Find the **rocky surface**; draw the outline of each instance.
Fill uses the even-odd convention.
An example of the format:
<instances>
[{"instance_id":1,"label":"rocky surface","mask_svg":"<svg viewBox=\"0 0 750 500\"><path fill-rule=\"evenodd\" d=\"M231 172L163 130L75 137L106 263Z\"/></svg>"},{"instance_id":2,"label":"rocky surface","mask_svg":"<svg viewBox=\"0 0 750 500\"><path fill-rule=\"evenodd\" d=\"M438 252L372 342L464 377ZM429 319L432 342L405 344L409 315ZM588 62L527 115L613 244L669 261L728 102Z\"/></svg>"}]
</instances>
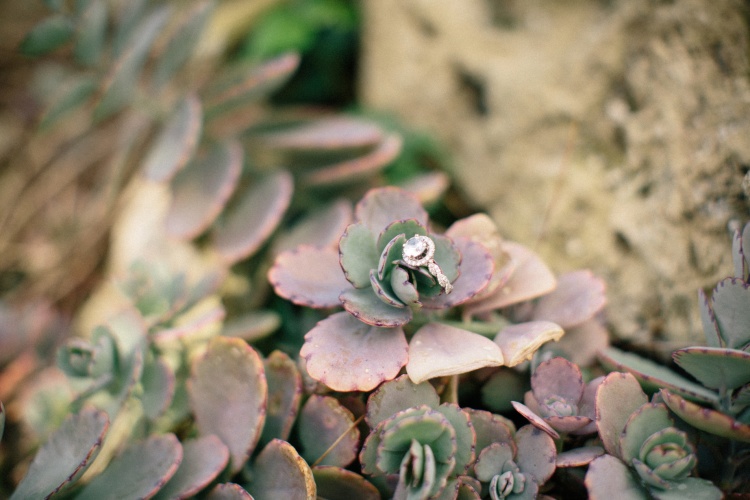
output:
<instances>
[{"instance_id":1,"label":"rocky surface","mask_svg":"<svg viewBox=\"0 0 750 500\"><path fill-rule=\"evenodd\" d=\"M750 97L747 6L739 0L704 1L586 0L563 2L549 0L363 0L364 32L361 92L369 106L392 111L411 124L433 132L450 146L456 164L455 179L466 196L491 214L507 237L533 246L559 271L588 266L607 279L610 302L608 314L614 333L624 339L665 350L702 339L695 292L732 273L727 225L748 217L748 196L743 190L743 178L750 167Z\"/></svg>"}]
</instances>

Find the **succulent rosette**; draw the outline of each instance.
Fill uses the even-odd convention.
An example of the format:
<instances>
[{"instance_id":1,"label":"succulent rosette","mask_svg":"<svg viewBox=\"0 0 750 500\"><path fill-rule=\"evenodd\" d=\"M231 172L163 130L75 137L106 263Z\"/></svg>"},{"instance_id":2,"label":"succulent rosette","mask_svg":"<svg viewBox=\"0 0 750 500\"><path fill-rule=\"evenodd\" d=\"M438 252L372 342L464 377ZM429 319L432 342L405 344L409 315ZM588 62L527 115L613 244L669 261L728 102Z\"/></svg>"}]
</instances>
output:
<instances>
[{"instance_id":1,"label":"succulent rosette","mask_svg":"<svg viewBox=\"0 0 750 500\"><path fill-rule=\"evenodd\" d=\"M555 439L560 438L560 434L586 435L596 432L595 415L595 400L596 390L604 377L599 377L588 383L584 383L582 374L578 366L563 358L557 357L543 362L535 369L531 378L531 391L526 392L523 403L513 402L513 406L535 426L546 432Z\"/></svg>"},{"instance_id":2,"label":"succulent rosette","mask_svg":"<svg viewBox=\"0 0 750 500\"><path fill-rule=\"evenodd\" d=\"M595 459L589 466L585 483L592 499L601 498L611 495L613 488L632 491L633 498L676 498L689 491L693 498L721 498L721 491L708 481L689 477L696 465L697 459L693 445L688 441L687 434L675 427L664 404L649 402L636 379L630 374L614 372L605 377L596 393L596 424L607 454Z\"/></svg>"}]
</instances>

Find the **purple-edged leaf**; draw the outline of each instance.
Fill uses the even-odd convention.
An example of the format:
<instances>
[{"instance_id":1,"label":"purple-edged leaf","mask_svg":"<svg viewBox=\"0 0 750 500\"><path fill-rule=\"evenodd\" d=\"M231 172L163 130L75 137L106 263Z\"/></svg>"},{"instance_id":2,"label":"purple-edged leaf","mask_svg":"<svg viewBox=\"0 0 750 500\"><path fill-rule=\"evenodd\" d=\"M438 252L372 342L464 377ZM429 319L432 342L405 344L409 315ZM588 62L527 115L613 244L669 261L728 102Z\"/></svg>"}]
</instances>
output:
<instances>
[{"instance_id":1,"label":"purple-edged leaf","mask_svg":"<svg viewBox=\"0 0 750 500\"><path fill-rule=\"evenodd\" d=\"M480 494L482 490L481 483L475 478L468 476L460 476L454 479L449 479L447 485L434 500L481 500Z\"/></svg>"},{"instance_id":2,"label":"purple-edged leaf","mask_svg":"<svg viewBox=\"0 0 750 500\"><path fill-rule=\"evenodd\" d=\"M353 218L353 209L350 202L342 199L332 203L307 215L290 229L280 236L274 247L275 253L279 253L285 250L290 250L302 244L310 245L318 247L336 247L342 235Z\"/></svg>"},{"instance_id":3,"label":"purple-edged leaf","mask_svg":"<svg viewBox=\"0 0 750 500\"><path fill-rule=\"evenodd\" d=\"M351 182L366 178L381 170L395 159L401 151L402 139L395 135L389 135L374 149L361 157L337 163L320 168L302 177L302 183L310 187L332 185Z\"/></svg>"},{"instance_id":4,"label":"purple-edged leaf","mask_svg":"<svg viewBox=\"0 0 750 500\"><path fill-rule=\"evenodd\" d=\"M557 340L563 336L564 331L557 325L553 323L544 321L535 321L507 326L497 334L494 341L500 348L502 352L507 366L514 366L524 361L529 360L538 349L544 344L553 340Z\"/></svg>"},{"instance_id":5,"label":"purple-edged leaf","mask_svg":"<svg viewBox=\"0 0 750 500\"><path fill-rule=\"evenodd\" d=\"M473 428L469 414L454 403L444 403L434 409L445 416L452 426L456 435L456 451L454 455L455 461L455 465L451 475L467 473L470 464L474 461L475 455L476 434Z\"/></svg>"},{"instance_id":6,"label":"purple-edged leaf","mask_svg":"<svg viewBox=\"0 0 750 500\"><path fill-rule=\"evenodd\" d=\"M646 403L631 414L621 434L619 447L622 459L627 463L640 456L641 448L646 439L650 436L664 429L671 427L673 423L670 419L668 411L665 405L658 403Z\"/></svg>"},{"instance_id":7,"label":"purple-edged leaf","mask_svg":"<svg viewBox=\"0 0 750 500\"><path fill-rule=\"evenodd\" d=\"M750 343L750 306L750 285L736 278L728 278L721 281L714 290L711 298L713 311L722 336L728 348L737 349L742 349Z\"/></svg>"},{"instance_id":8,"label":"purple-edged leaf","mask_svg":"<svg viewBox=\"0 0 750 500\"><path fill-rule=\"evenodd\" d=\"M195 363L189 383L189 397L198 430L201 435L216 434L229 449L231 458L230 470L235 473L242 467L257 443L265 420L267 400L267 387L262 360L255 350L240 339L234 338L216 337L209 344L205 355Z\"/></svg>"},{"instance_id":9,"label":"purple-edged leaf","mask_svg":"<svg viewBox=\"0 0 750 500\"><path fill-rule=\"evenodd\" d=\"M317 492L318 498L323 498L327 500L380 500L381 496L377 489L360 475L345 469L337 467L336 466L317 466L312 469L313 476L317 487Z\"/></svg>"},{"instance_id":10,"label":"purple-edged leaf","mask_svg":"<svg viewBox=\"0 0 750 500\"><path fill-rule=\"evenodd\" d=\"M556 467L560 468L564 468L584 466L589 464L598 457L603 455L605 452L603 448L599 446L586 446L558 453L556 460Z\"/></svg>"},{"instance_id":11,"label":"purple-edged leaf","mask_svg":"<svg viewBox=\"0 0 750 500\"><path fill-rule=\"evenodd\" d=\"M314 328L305 335L305 343L300 352L300 356L304 357L309 375L332 389L339 391L370 391L383 381L393 379L407 362L408 356L408 346L403 330L399 328L381 328L370 326L361 322L346 312L341 312L332 315L318 323Z\"/></svg>"},{"instance_id":12,"label":"purple-edged leaf","mask_svg":"<svg viewBox=\"0 0 750 500\"><path fill-rule=\"evenodd\" d=\"M213 116L236 107L271 92L285 83L299 65L300 56L292 53L283 55L251 68L239 68L218 79L217 83L213 85L205 95L205 99L208 115Z\"/></svg>"},{"instance_id":13,"label":"purple-edged leaf","mask_svg":"<svg viewBox=\"0 0 750 500\"><path fill-rule=\"evenodd\" d=\"M176 175L172 185L172 200L165 218L165 228L170 235L181 238L188 239L196 237L206 230L221 212L235 189L240 176L243 158L241 146L235 142L216 146L206 157L192 162Z\"/></svg>"},{"instance_id":14,"label":"purple-edged leaf","mask_svg":"<svg viewBox=\"0 0 750 500\"><path fill-rule=\"evenodd\" d=\"M403 307L397 307L387 304L378 297L372 288L366 289L350 289L345 290L340 294L339 299L345 310L360 321L369 325L381 327L399 327L409 322L412 318L412 313L411 309Z\"/></svg>"},{"instance_id":15,"label":"purple-edged leaf","mask_svg":"<svg viewBox=\"0 0 750 500\"><path fill-rule=\"evenodd\" d=\"M551 477L555 470L555 464L557 452L554 440L547 434L539 429L531 425L527 425L520 428L516 433L515 438L517 449L515 461L523 473L531 476L538 485L542 485Z\"/></svg>"},{"instance_id":16,"label":"purple-edged leaf","mask_svg":"<svg viewBox=\"0 0 750 500\"><path fill-rule=\"evenodd\" d=\"M718 325L716 321L714 313L710 305L709 300L702 289L698 289L698 300L702 325L706 342L709 347L724 347L724 341L719 331Z\"/></svg>"},{"instance_id":17,"label":"purple-edged leaf","mask_svg":"<svg viewBox=\"0 0 750 500\"><path fill-rule=\"evenodd\" d=\"M602 364L610 370L626 371L633 374L645 389L651 392L656 391L660 388L666 388L684 395L690 399L711 403L718 403L718 395L702 386L681 376L665 367L654 362L631 353L611 347L600 352L599 357Z\"/></svg>"},{"instance_id":18,"label":"purple-edged leaf","mask_svg":"<svg viewBox=\"0 0 750 500\"><path fill-rule=\"evenodd\" d=\"M320 248L303 245L293 250L287 251L278 255L273 266L268 273L268 279L277 294L299 305L316 308L323 308L340 306L339 296L341 292L351 286L347 281L341 271L337 252L332 248Z\"/></svg>"},{"instance_id":19,"label":"purple-edged leaf","mask_svg":"<svg viewBox=\"0 0 750 500\"><path fill-rule=\"evenodd\" d=\"M92 479L75 498L97 500L104 498L151 498L174 475L180 464L183 456L183 450L181 444L172 433L158 436L153 436L143 441L130 445L112 460L104 471Z\"/></svg>"},{"instance_id":20,"label":"purple-edged leaf","mask_svg":"<svg viewBox=\"0 0 750 500\"><path fill-rule=\"evenodd\" d=\"M585 477L585 484L590 500L610 500L616 491L618 500L648 500L650 495L642 488L628 467L616 457L609 455L602 455L591 462Z\"/></svg>"},{"instance_id":21,"label":"purple-edged leaf","mask_svg":"<svg viewBox=\"0 0 750 500\"><path fill-rule=\"evenodd\" d=\"M643 392L638 382L633 375L626 373L613 372L606 376L599 386L596 395L596 418L597 428L605 449L610 454L619 456L620 452L619 445L619 437L631 414L637 409L647 402L647 396Z\"/></svg>"},{"instance_id":22,"label":"purple-edged leaf","mask_svg":"<svg viewBox=\"0 0 750 500\"><path fill-rule=\"evenodd\" d=\"M688 477L675 484L669 489L662 490L654 488L649 491L651 497L655 500L683 500L688 497L692 500L720 500L725 497L721 490L708 480L695 477Z\"/></svg>"},{"instance_id":23,"label":"purple-edged leaf","mask_svg":"<svg viewBox=\"0 0 750 500\"><path fill-rule=\"evenodd\" d=\"M332 151L361 148L375 145L383 140L383 130L374 123L366 120L343 116L328 117L277 132L265 134L263 138L266 145L278 149L297 151Z\"/></svg>"},{"instance_id":24,"label":"purple-edged leaf","mask_svg":"<svg viewBox=\"0 0 750 500\"><path fill-rule=\"evenodd\" d=\"M556 283L556 279L550 270L537 254L520 244L512 242L505 242L504 247L515 263L514 272L508 281L487 297L466 306L466 314L473 315L498 309L541 296L554 290Z\"/></svg>"},{"instance_id":25,"label":"purple-edged leaf","mask_svg":"<svg viewBox=\"0 0 750 500\"><path fill-rule=\"evenodd\" d=\"M252 500L254 499L246 490L236 483L222 483L216 485L206 496L206 500Z\"/></svg>"},{"instance_id":26,"label":"purple-edged leaf","mask_svg":"<svg viewBox=\"0 0 750 500\"><path fill-rule=\"evenodd\" d=\"M399 297L394 294L388 283L379 280L375 269L370 271L370 278L372 290L379 300L392 307L401 308L405 308L406 304L401 301Z\"/></svg>"},{"instance_id":27,"label":"purple-edged leaf","mask_svg":"<svg viewBox=\"0 0 750 500\"><path fill-rule=\"evenodd\" d=\"M339 242L339 258L340 266L347 280L356 288L366 288L370 286L370 271L378 266L379 257L375 237L368 227L361 223L356 223L348 225Z\"/></svg>"},{"instance_id":28,"label":"purple-edged leaf","mask_svg":"<svg viewBox=\"0 0 750 500\"><path fill-rule=\"evenodd\" d=\"M88 467L99 452L105 435L109 426L109 420L106 413L92 408L86 408L77 414L69 416L40 449L34 458L26 474L11 497L15 499L38 498L47 498L77 480ZM4 410L2 413L4 422Z\"/></svg>"},{"instance_id":29,"label":"purple-edged leaf","mask_svg":"<svg viewBox=\"0 0 750 500\"><path fill-rule=\"evenodd\" d=\"M591 318L606 305L605 284L603 280L597 277L590 270L579 270L559 276L555 290L539 299L534 311L532 319L550 321L556 323L565 329L578 325Z\"/></svg>"},{"instance_id":30,"label":"purple-edged leaf","mask_svg":"<svg viewBox=\"0 0 750 500\"><path fill-rule=\"evenodd\" d=\"M342 467L346 467L356 458L358 450L360 433L355 424L355 419L352 413L344 407L333 397L316 395L312 395L307 401L301 411L298 424L298 430L303 452L303 457L310 463L317 463Z\"/></svg>"},{"instance_id":31,"label":"purple-edged leaf","mask_svg":"<svg viewBox=\"0 0 750 500\"><path fill-rule=\"evenodd\" d=\"M395 266L391 272L390 283L391 288L398 299L409 307L421 307L419 292L415 286L410 280L409 273L403 268L399 266Z\"/></svg>"},{"instance_id":32,"label":"purple-edged leaf","mask_svg":"<svg viewBox=\"0 0 750 500\"><path fill-rule=\"evenodd\" d=\"M677 364L707 387L717 389L734 389L744 385L750 383L750 353L734 349L702 347L687 347L673 352L673 358ZM750 322L747 327L750 329Z\"/></svg>"},{"instance_id":33,"label":"purple-edged leaf","mask_svg":"<svg viewBox=\"0 0 750 500\"><path fill-rule=\"evenodd\" d=\"M572 434L584 434L597 432L596 430L594 418L579 415L567 416L553 416L545 417L545 421L560 432ZM591 429L587 432L585 429Z\"/></svg>"},{"instance_id":34,"label":"purple-edged leaf","mask_svg":"<svg viewBox=\"0 0 750 500\"><path fill-rule=\"evenodd\" d=\"M397 220L388 225L384 230L379 233L377 240L377 249L380 253L380 260L379 269L382 265L382 261L385 260L392 262L401 258L401 254L403 242L397 248L398 254L393 254L386 250L395 244L394 240L400 235L404 236L404 240L416 235L427 235L427 229L421 223L414 219L406 219L404 220ZM395 257L386 257L389 253Z\"/></svg>"},{"instance_id":35,"label":"purple-edged leaf","mask_svg":"<svg viewBox=\"0 0 750 500\"><path fill-rule=\"evenodd\" d=\"M452 282L453 288L451 293L425 298L423 303L426 308L450 308L462 304L475 296L485 288L491 279L494 271L494 262L492 257L482 245L464 238L456 238L454 242L456 249L460 252L461 262L459 269L460 274L454 281L445 269L444 272ZM436 252L436 261L442 266L442 262Z\"/></svg>"},{"instance_id":36,"label":"purple-edged leaf","mask_svg":"<svg viewBox=\"0 0 750 500\"><path fill-rule=\"evenodd\" d=\"M183 457L179 467L174 475L155 496L155 500L160 500L180 498L180 499L189 498L197 494L216 478L225 468L229 460L229 451L219 438L214 435L210 435L199 438L185 441L181 444L183 448Z\"/></svg>"},{"instance_id":37,"label":"purple-edged leaf","mask_svg":"<svg viewBox=\"0 0 750 500\"><path fill-rule=\"evenodd\" d=\"M409 345L409 360L406 367L407 373L413 382L419 383L435 377L461 374L481 368L491 366L500 366L504 363L502 352L496 344L485 337L462 329L439 323L428 323L416 332Z\"/></svg>"},{"instance_id":38,"label":"purple-edged leaf","mask_svg":"<svg viewBox=\"0 0 750 500\"><path fill-rule=\"evenodd\" d=\"M477 454L486 447L495 442L511 443L514 448L514 435L516 430L513 422L505 417L482 410L477 410L468 408L464 410L469 414L476 436L476 448Z\"/></svg>"},{"instance_id":39,"label":"purple-edged leaf","mask_svg":"<svg viewBox=\"0 0 750 500\"><path fill-rule=\"evenodd\" d=\"M371 428L375 428L380 423L398 412L414 406L425 405L435 409L440 403L440 399L432 385L428 383L414 384L406 374L395 379L382 384L368 397L367 405L366 421Z\"/></svg>"},{"instance_id":40,"label":"purple-edged leaf","mask_svg":"<svg viewBox=\"0 0 750 500\"><path fill-rule=\"evenodd\" d=\"M531 384L535 399L541 403L548 398L553 397L558 397L577 405L583 395L584 385L582 374L578 366L563 358L556 357L543 362L535 369L531 379Z\"/></svg>"},{"instance_id":41,"label":"purple-edged leaf","mask_svg":"<svg viewBox=\"0 0 750 500\"><path fill-rule=\"evenodd\" d=\"M280 351L273 351L264 362L269 396L266 419L260 440L261 447L275 438L287 440L291 431L292 426L296 418L302 393L302 379L295 363L289 356Z\"/></svg>"},{"instance_id":42,"label":"purple-edged leaf","mask_svg":"<svg viewBox=\"0 0 750 500\"><path fill-rule=\"evenodd\" d=\"M524 404L514 401L510 402L515 409L515 410L528 420L533 425L546 433L554 439L559 439L560 437L559 433L542 418Z\"/></svg>"},{"instance_id":43,"label":"purple-edged leaf","mask_svg":"<svg viewBox=\"0 0 750 500\"><path fill-rule=\"evenodd\" d=\"M278 329L281 324L281 317L278 312L271 310L262 310L258 311L254 311L238 316L233 317L225 322L221 331L221 335L228 337L237 337L251 343L266 337Z\"/></svg>"},{"instance_id":44,"label":"purple-edged leaf","mask_svg":"<svg viewBox=\"0 0 750 500\"><path fill-rule=\"evenodd\" d=\"M385 187L370 190L355 207L355 219L365 224L373 234L379 234L395 220L415 219L423 226L427 226L428 215L419 202L413 195L394 187Z\"/></svg>"},{"instance_id":45,"label":"purple-edged leaf","mask_svg":"<svg viewBox=\"0 0 750 500\"><path fill-rule=\"evenodd\" d=\"M290 203L293 189L293 181L291 176L288 172L280 171L261 180L244 193L238 202L215 232L215 244L220 255L229 262L235 262L243 259L254 253L271 234L281 220Z\"/></svg>"},{"instance_id":46,"label":"purple-edged leaf","mask_svg":"<svg viewBox=\"0 0 750 500\"><path fill-rule=\"evenodd\" d=\"M161 132L156 138L143 163L143 171L148 179L159 182L164 182L168 181L191 160L198 144L202 128L202 112L200 100L196 96L192 95L182 100L177 106L173 114L165 124Z\"/></svg>"},{"instance_id":47,"label":"purple-edged leaf","mask_svg":"<svg viewBox=\"0 0 750 500\"><path fill-rule=\"evenodd\" d=\"M156 358L152 363L147 363L144 368L141 378L141 382L143 389L143 395L141 399L143 406L144 413L149 419L154 420L163 414L171 403L175 393L175 376L168 364L160 358Z\"/></svg>"},{"instance_id":48,"label":"purple-edged leaf","mask_svg":"<svg viewBox=\"0 0 750 500\"><path fill-rule=\"evenodd\" d=\"M712 434L743 442L750 442L750 424L742 423L723 413L707 408L702 407L696 404L686 400L668 390L664 389L661 392L662 397L669 408L682 419L694 427Z\"/></svg>"},{"instance_id":49,"label":"purple-edged leaf","mask_svg":"<svg viewBox=\"0 0 750 500\"><path fill-rule=\"evenodd\" d=\"M248 490L255 500L311 500L316 498L316 488L312 472L308 465L289 443L279 440L272 440L262 451L253 464L252 473L253 481L248 486Z\"/></svg>"},{"instance_id":50,"label":"purple-edged leaf","mask_svg":"<svg viewBox=\"0 0 750 500\"><path fill-rule=\"evenodd\" d=\"M512 442L495 442L482 450L477 459L474 469L477 478L481 481L486 483L490 482L492 478L502 472L504 465L513 459L516 451L515 444Z\"/></svg>"},{"instance_id":51,"label":"purple-edged leaf","mask_svg":"<svg viewBox=\"0 0 750 500\"><path fill-rule=\"evenodd\" d=\"M745 250L743 247L742 235L740 231L735 230L732 239L732 253L734 269L734 277L745 280L748 270L748 264L745 258Z\"/></svg>"},{"instance_id":52,"label":"purple-edged leaf","mask_svg":"<svg viewBox=\"0 0 750 500\"><path fill-rule=\"evenodd\" d=\"M561 351L567 359L580 366L591 366L596 362L598 352L608 348L610 344L609 339L609 333L601 321L595 317L576 326L565 330L565 334L560 338L554 346L556 351Z\"/></svg>"}]
</instances>

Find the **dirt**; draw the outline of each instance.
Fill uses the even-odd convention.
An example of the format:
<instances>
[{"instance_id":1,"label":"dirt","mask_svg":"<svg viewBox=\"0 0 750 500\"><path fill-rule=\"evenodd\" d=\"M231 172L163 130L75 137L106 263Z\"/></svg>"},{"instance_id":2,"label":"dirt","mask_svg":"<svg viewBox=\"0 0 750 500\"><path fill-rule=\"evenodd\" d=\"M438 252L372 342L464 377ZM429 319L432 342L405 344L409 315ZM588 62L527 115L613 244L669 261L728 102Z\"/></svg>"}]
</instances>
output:
<instances>
[{"instance_id":1,"label":"dirt","mask_svg":"<svg viewBox=\"0 0 750 500\"><path fill-rule=\"evenodd\" d=\"M433 132L448 145L455 159L455 181L467 198L492 215L506 237L535 247L558 272L587 266L605 278L608 284L608 317L613 333L622 339L667 352L675 346L698 342L703 338L697 311L697 288L711 286L732 272L728 227L747 219L749 205L742 181L750 167L750 100L747 6L739 0L622 1L484 0L365 0L363 4L365 29L360 87L367 105L395 113L411 125Z\"/></svg>"}]
</instances>

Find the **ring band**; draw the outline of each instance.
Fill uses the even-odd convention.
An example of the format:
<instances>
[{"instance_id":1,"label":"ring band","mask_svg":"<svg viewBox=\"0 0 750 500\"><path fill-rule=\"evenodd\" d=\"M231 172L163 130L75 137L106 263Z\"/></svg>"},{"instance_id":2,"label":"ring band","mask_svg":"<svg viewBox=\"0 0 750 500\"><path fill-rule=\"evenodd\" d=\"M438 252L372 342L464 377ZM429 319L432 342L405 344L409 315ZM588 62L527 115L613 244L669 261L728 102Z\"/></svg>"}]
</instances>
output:
<instances>
[{"instance_id":1,"label":"ring band","mask_svg":"<svg viewBox=\"0 0 750 500\"><path fill-rule=\"evenodd\" d=\"M434 276L437 280L439 285L443 288L446 294L450 293L453 287L450 281L433 258L435 253L435 245L432 239L426 236L418 235L409 239L403 246L402 255L403 261L408 265L414 267L419 267L426 266L430 274Z\"/></svg>"}]
</instances>

